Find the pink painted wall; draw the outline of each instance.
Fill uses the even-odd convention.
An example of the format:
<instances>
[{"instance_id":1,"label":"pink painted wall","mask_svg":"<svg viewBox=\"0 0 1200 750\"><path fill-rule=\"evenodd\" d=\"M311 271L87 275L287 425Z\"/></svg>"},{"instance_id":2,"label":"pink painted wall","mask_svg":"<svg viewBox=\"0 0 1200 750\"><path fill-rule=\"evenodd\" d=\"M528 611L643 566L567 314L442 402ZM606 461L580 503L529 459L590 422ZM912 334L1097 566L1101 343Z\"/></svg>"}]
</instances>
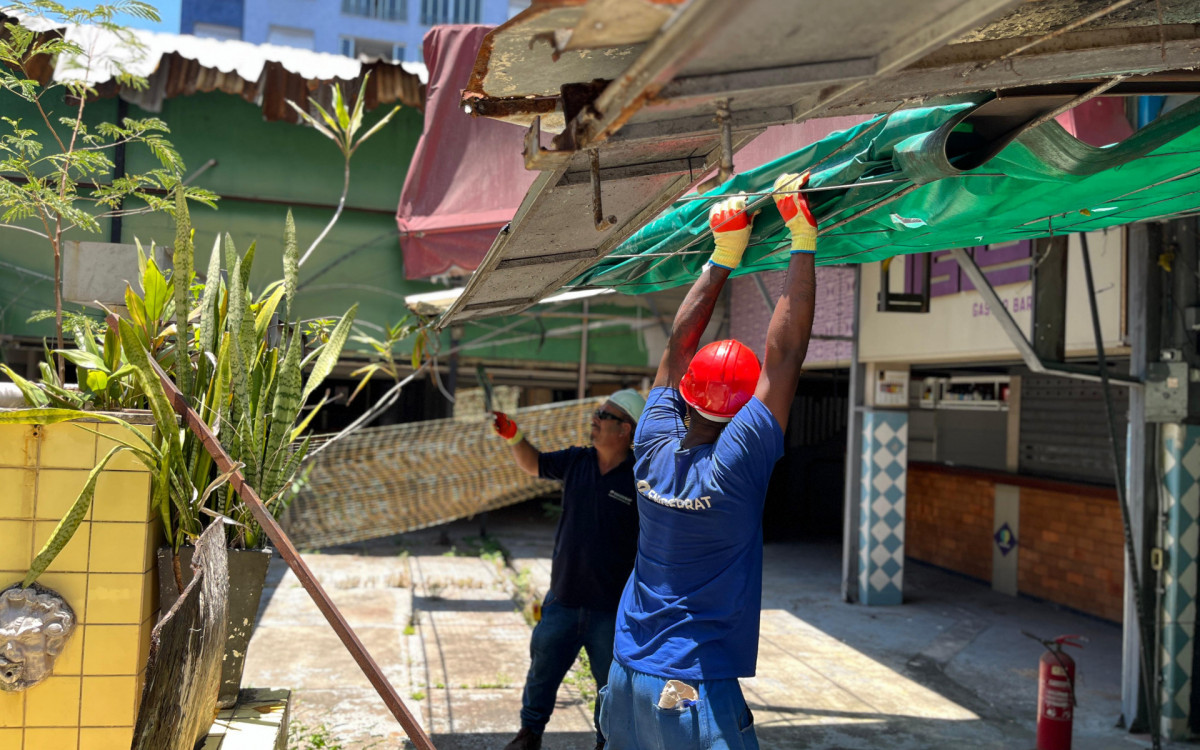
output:
<instances>
[{"instance_id":1,"label":"pink painted wall","mask_svg":"<svg viewBox=\"0 0 1200 750\"><path fill-rule=\"evenodd\" d=\"M865 115L810 120L796 124L771 127L735 155L735 168L740 171L757 167L800 149L837 131L850 128L870 118ZM853 319L853 271L847 267L822 267L817 269L817 302L813 334L851 335ZM752 348L761 359L764 355L766 332L773 306L768 308L754 279L745 277L730 281L731 296L730 319L731 335ZM850 343L813 340L810 344L806 361L808 365L848 363L850 356ZM777 299L783 286L784 271L761 274L773 299Z\"/></svg>"},{"instance_id":2,"label":"pink painted wall","mask_svg":"<svg viewBox=\"0 0 1200 750\"><path fill-rule=\"evenodd\" d=\"M854 309L853 269L847 267L818 267L817 272L817 297L813 333L828 335L851 335ZM731 280L730 323L732 337L751 347L761 359L765 353L765 341L767 328L773 308L768 308L753 277L741 277ZM852 349L849 342L811 340L806 361L808 365L847 363ZM762 277L773 300L778 298L782 288L785 271L763 273Z\"/></svg>"}]
</instances>

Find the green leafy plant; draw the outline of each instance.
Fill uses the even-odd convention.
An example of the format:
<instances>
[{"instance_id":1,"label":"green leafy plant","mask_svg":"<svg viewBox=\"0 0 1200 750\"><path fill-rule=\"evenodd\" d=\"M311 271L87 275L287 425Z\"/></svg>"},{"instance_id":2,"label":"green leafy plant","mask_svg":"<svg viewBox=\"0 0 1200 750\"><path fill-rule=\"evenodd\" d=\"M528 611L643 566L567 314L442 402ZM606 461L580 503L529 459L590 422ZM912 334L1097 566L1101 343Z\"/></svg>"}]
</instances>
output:
<instances>
[{"instance_id":1,"label":"green leafy plant","mask_svg":"<svg viewBox=\"0 0 1200 750\"><path fill-rule=\"evenodd\" d=\"M191 226L183 192L177 192L175 270L164 276L150 259L143 257L143 294L126 289L127 317L106 330L95 361L81 357L78 349L66 355L99 368L101 361L128 373L136 398L153 413L158 430L152 442L119 419L69 408L0 412L0 421L46 424L85 417L126 425L130 432L92 472L93 480L114 453L129 450L152 472L152 502L164 525L167 540L175 549L195 539L214 519L226 524L229 546L253 548L264 544L264 534L245 505L192 431L180 428L159 372L169 371L172 382L215 434L272 513L279 516L291 496L283 491L299 469L308 445L307 438L295 444L319 409L319 405L301 419L301 406L332 370L350 333L355 307L335 322L326 341L307 347L300 324L287 324L294 296L296 240L290 213L285 226L284 277L255 295L247 286L256 246L240 254L228 234L214 245L197 299L193 299ZM92 500L87 486L41 551L26 579L27 585L37 578L76 531ZM31 405L47 407L51 398L62 399L61 388L44 380L40 383L18 382Z\"/></svg>"},{"instance_id":2,"label":"green leafy plant","mask_svg":"<svg viewBox=\"0 0 1200 750\"><path fill-rule=\"evenodd\" d=\"M372 361L351 373L351 376L361 378L359 384L348 400L352 401L374 376L382 374L395 382L400 382L400 364L397 360L396 350L399 344L416 334L409 363L414 371L420 366L425 346L427 329L418 321L409 323L413 316L406 316L398 322L387 327L382 340L357 330L352 340L370 347L373 352Z\"/></svg>"},{"instance_id":3,"label":"green leafy plant","mask_svg":"<svg viewBox=\"0 0 1200 750\"><path fill-rule=\"evenodd\" d=\"M329 223L298 260L298 265L303 265L338 220L344 209L350 186L350 161L355 152L370 138L388 124L401 107L396 106L378 122L360 136L358 134L363 125L366 86L369 79L369 74L364 76L362 85L352 109L344 96L340 86L333 86L333 114L329 112L314 100L310 101L319 114L319 120L290 100L286 101L305 122L335 143L343 155L344 163L344 175L343 190L335 212Z\"/></svg>"},{"instance_id":4,"label":"green leafy plant","mask_svg":"<svg viewBox=\"0 0 1200 750\"><path fill-rule=\"evenodd\" d=\"M90 410L113 411L145 407L145 400L133 380L134 369L122 354L119 331L84 315L69 313L63 318L72 330L76 348L53 351L76 366L77 387L71 387L61 381L56 371L48 364L51 359L48 353L45 361L39 363L40 384L31 383L2 363L0 370L18 385L29 405ZM143 321L143 340L148 343L151 356L162 365L169 366L174 353L173 339L175 335L173 283L157 266L153 259L153 246L148 257L138 244L141 295L127 294L126 302L131 305L131 313ZM43 311L39 316L53 315L53 311Z\"/></svg>"},{"instance_id":5,"label":"green leafy plant","mask_svg":"<svg viewBox=\"0 0 1200 750\"><path fill-rule=\"evenodd\" d=\"M165 274L138 245L141 292L126 288L125 315L114 328L86 329L76 336L77 349L56 348L77 365L82 383L77 391L64 386L62 373L41 368L42 380L34 384L5 369L34 409L0 413L0 422L45 424L91 418L119 423L130 432L92 473L96 476L117 452L130 451L152 472L152 506L161 517L168 542L177 550L213 522L225 523L229 546L253 548L264 544L264 533L228 482L233 472L220 473L198 437L177 421L163 375L196 411L276 518L295 495L291 488L309 454L309 438L300 439L326 400L305 412L303 406L332 371L350 335L357 305L340 318L322 318L304 325L292 319L300 263L294 222L289 211L284 228L283 278L254 293L249 286L256 245L239 254L230 235L217 238L202 276L197 276L188 199L210 204L210 199L163 176L163 186L174 185L172 206L146 198L151 208L170 208L176 221L172 270ZM305 115L311 124L334 140L345 157L347 171L352 153L390 120L395 110L361 136L363 91L352 111L339 90L335 91L333 116L318 106L325 127ZM91 502L92 491L85 488L37 557L26 578L26 586L39 576L73 535ZM121 420L86 410L119 407L149 408L158 429L151 440ZM105 22L114 14L145 3L121 0L95 17ZM61 11L55 2L31 0L24 7ZM389 333L392 347L413 329L400 327ZM324 238L340 214L342 205L306 255ZM26 43L26 55L40 50L35 39ZM74 15L79 21L95 20L92 16Z\"/></svg>"},{"instance_id":6,"label":"green leafy plant","mask_svg":"<svg viewBox=\"0 0 1200 750\"><path fill-rule=\"evenodd\" d=\"M0 30L0 112L10 111L19 100L36 112L36 123L28 124L14 117L0 117L0 228L32 233L46 240L54 256L56 351L63 351L62 254L65 233L77 230L99 233L102 220L174 208L169 192L181 188L188 198L214 206L216 197L211 191L181 185L184 163L166 136L170 128L159 118L124 118L119 122L103 122L93 126L85 122L85 111L97 92L89 81L98 67L111 69L118 84L144 90L148 81L129 72L129 65L144 53L136 35L113 21L118 12L157 22L155 7L139 0L118 0L89 9L67 7L51 0L12 0L3 8L11 17L49 20L52 30L38 31L20 20L7 21ZM118 173L113 155L117 148L147 148L160 166L140 173ZM96 44L83 45L67 38L64 27L87 26L93 32L111 37L117 52L98 53ZM32 68L50 59L61 79L42 84ZM65 377L65 359L57 358L58 381Z\"/></svg>"},{"instance_id":7,"label":"green leafy plant","mask_svg":"<svg viewBox=\"0 0 1200 750\"><path fill-rule=\"evenodd\" d=\"M348 746L335 736L333 730L323 723L313 728L299 721L289 722L288 733L288 750L347 750ZM372 750L381 746L381 741L374 741L365 745L356 742L353 746L361 750Z\"/></svg>"}]
</instances>

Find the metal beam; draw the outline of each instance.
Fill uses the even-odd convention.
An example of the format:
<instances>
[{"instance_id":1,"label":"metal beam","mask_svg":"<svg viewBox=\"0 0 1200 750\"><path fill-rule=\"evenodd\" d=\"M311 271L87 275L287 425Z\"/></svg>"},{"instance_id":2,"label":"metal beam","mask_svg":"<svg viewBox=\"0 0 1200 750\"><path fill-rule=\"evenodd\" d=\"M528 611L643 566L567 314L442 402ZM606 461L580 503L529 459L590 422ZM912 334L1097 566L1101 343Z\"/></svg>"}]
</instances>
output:
<instances>
[{"instance_id":1,"label":"metal beam","mask_svg":"<svg viewBox=\"0 0 1200 750\"><path fill-rule=\"evenodd\" d=\"M939 48L965 33L986 23L1021 5L1024 0L979 0L974 2L962 2L949 12L943 14L935 21L926 25L918 33L906 35L892 46L879 54L876 78L889 75L905 68L930 52ZM794 116L797 121L811 118L834 102L868 86L871 79L863 79L818 95L818 100L810 106L802 106L800 101L796 103Z\"/></svg>"},{"instance_id":2,"label":"metal beam","mask_svg":"<svg viewBox=\"0 0 1200 750\"><path fill-rule=\"evenodd\" d=\"M595 251L590 249L530 256L520 256L507 258L497 263L496 270L522 267L582 259L595 257Z\"/></svg>"},{"instance_id":3,"label":"metal beam","mask_svg":"<svg viewBox=\"0 0 1200 750\"><path fill-rule=\"evenodd\" d=\"M854 275L851 358L849 369L849 387L847 401L847 439L844 469L845 473L844 496L842 597L844 602L851 603L857 600L858 563L859 557L859 494L861 490L862 414L863 394L865 379L865 368L859 361L859 343L862 264L854 264L852 268Z\"/></svg>"},{"instance_id":4,"label":"metal beam","mask_svg":"<svg viewBox=\"0 0 1200 750\"><path fill-rule=\"evenodd\" d=\"M1017 57L1008 65L996 65L980 71L970 70L980 59L967 54L943 65L927 66L925 61L886 78L873 79L834 99L813 94L793 104L798 118L882 112L905 100L923 100L933 97L1056 84L1082 79L1091 81L1123 74L1139 75L1184 69L1195 65L1195 50L1200 34L1193 31L1190 38L1160 43L1156 35L1154 41L1092 48L1069 48L1061 51ZM1117 86L1129 84L1131 93L1138 90L1136 78Z\"/></svg>"},{"instance_id":5,"label":"metal beam","mask_svg":"<svg viewBox=\"0 0 1200 750\"><path fill-rule=\"evenodd\" d=\"M1123 601L1122 678L1121 685L1123 725L1130 731L1144 732L1147 728L1147 709L1141 671L1142 647L1133 587L1141 584L1144 600L1154 601L1156 572L1151 568L1148 551L1154 544L1154 520L1157 515L1159 479L1154 455L1157 449L1156 426L1147 424L1146 389L1132 389L1129 395L1129 420L1126 461L1129 471L1126 477L1126 497L1135 552L1143 579L1140 583L1134 581L1127 563L1125 569ZM1128 333L1131 342L1130 375L1137 378L1145 378L1150 363L1157 361L1161 343L1162 276L1157 265L1157 259L1163 245L1163 225L1155 223L1130 225L1127 229L1128 285L1127 297Z\"/></svg>"},{"instance_id":6,"label":"metal beam","mask_svg":"<svg viewBox=\"0 0 1200 750\"><path fill-rule=\"evenodd\" d=\"M839 82L867 78L876 74L877 64L874 56L836 61L828 61L776 67L760 70L750 70L679 78L664 86L656 100L698 98L705 99L738 95L760 93L764 90L802 85Z\"/></svg>"},{"instance_id":7,"label":"metal beam","mask_svg":"<svg viewBox=\"0 0 1200 750\"><path fill-rule=\"evenodd\" d=\"M1028 367L1034 372L1097 382L1102 380L1097 368L1078 366L1060 362L1047 363L1040 359L1037 353L1003 303L984 273L965 249L957 248L950 251L952 256L967 275L988 306L992 316L1000 325ZM1142 381L1109 373L1110 382L1131 387L1140 386Z\"/></svg>"},{"instance_id":8,"label":"metal beam","mask_svg":"<svg viewBox=\"0 0 1200 750\"><path fill-rule=\"evenodd\" d=\"M675 74L725 26L736 21L741 9L740 4L726 0L691 0L670 20L633 63L596 98L593 109L582 113L566 126L575 138L574 148L583 148L601 143L619 129L648 102L646 91L659 89L674 78Z\"/></svg>"},{"instance_id":9,"label":"metal beam","mask_svg":"<svg viewBox=\"0 0 1200 750\"><path fill-rule=\"evenodd\" d=\"M692 174L702 166L703 159L682 158L662 161L646 162L615 166L601 166L597 173L601 181L606 182L656 175L677 174ZM559 182L560 186L589 184L592 171L571 171L564 174Z\"/></svg>"},{"instance_id":10,"label":"metal beam","mask_svg":"<svg viewBox=\"0 0 1200 750\"><path fill-rule=\"evenodd\" d=\"M1065 340L1067 289L1067 252L1068 238L1066 235L1034 239L1034 251L1032 261L1033 293L1032 328L1034 353L1040 360L1061 362L1065 356Z\"/></svg>"},{"instance_id":11,"label":"metal beam","mask_svg":"<svg viewBox=\"0 0 1200 750\"><path fill-rule=\"evenodd\" d=\"M711 114L689 116L630 123L608 139L609 144L629 145L690 137L718 136L720 130ZM734 132L747 131L758 133L768 126L789 123L793 118L792 106L775 107L733 111L730 116L730 126Z\"/></svg>"}]
</instances>

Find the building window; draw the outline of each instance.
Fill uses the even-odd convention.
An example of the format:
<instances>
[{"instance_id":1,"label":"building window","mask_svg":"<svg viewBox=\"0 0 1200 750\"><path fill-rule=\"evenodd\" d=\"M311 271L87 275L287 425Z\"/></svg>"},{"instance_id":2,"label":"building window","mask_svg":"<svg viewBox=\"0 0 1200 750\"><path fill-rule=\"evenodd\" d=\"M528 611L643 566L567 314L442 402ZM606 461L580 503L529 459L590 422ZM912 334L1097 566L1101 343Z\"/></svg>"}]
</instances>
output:
<instances>
[{"instance_id":1,"label":"building window","mask_svg":"<svg viewBox=\"0 0 1200 750\"><path fill-rule=\"evenodd\" d=\"M371 18L388 21L405 21L407 17L407 0L342 0L342 14Z\"/></svg>"},{"instance_id":2,"label":"building window","mask_svg":"<svg viewBox=\"0 0 1200 750\"><path fill-rule=\"evenodd\" d=\"M311 50L315 49L314 31L309 30L277 26L272 25L269 30L267 38L267 44L301 48Z\"/></svg>"},{"instance_id":3,"label":"building window","mask_svg":"<svg viewBox=\"0 0 1200 750\"><path fill-rule=\"evenodd\" d=\"M480 22L480 12L481 0L422 0L421 24L425 26L444 24L475 24Z\"/></svg>"},{"instance_id":4,"label":"building window","mask_svg":"<svg viewBox=\"0 0 1200 750\"><path fill-rule=\"evenodd\" d=\"M401 63L405 58L405 45L384 41L352 37L341 37L339 41L339 50L342 55L369 62L382 59Z\"/></svg>"},{"instance_id":5,"label":"building window","mask_svg":"<svg viewBox=\"0 0 1200 750\"><path fill-rule=\"evenodd\" d=\"M241 29L237 27L210 23L198 22L193 25L192 34L197 37L209 38L221 40L241 40Z\"/></svg>"}]
</instances>

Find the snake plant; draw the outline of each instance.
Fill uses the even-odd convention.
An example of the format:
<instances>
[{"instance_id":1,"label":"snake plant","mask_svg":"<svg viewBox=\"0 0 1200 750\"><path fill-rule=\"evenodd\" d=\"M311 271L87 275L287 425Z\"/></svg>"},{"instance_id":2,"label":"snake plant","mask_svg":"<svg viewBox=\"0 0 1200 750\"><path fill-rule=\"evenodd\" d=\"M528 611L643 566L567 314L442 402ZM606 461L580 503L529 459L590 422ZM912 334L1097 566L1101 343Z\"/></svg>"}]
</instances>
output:
<instances>
[{"instance_id":1,"label":"snake plant","mask_svg":"<svg viewBox=\"0 0 1200 750\"><path fill-rule=\"evenodd\" d=\"M203 279L194 279L193 233L185 199L177 197L174 269L169 275L156 267L152 253L139 252L142 275L140 293L127 288L126 309L117 327L89 335L79 349L65 353L80 369L81 381L91 381L119 396L121 405L151 409L157 428L151 441L117 417L78 409L95 404L72 399L73 392L49 382L32 383L5 369L34 408L0 413L0 423L53 423L85 418L122 424L130 434L114 438L118 444L94 469L89 481L36 559L27 576L26 586L38 577L71 538L91 502L96 478L113 454L130 450L152 473L152 503L162 519L168 542L176 549L196 539L210 522L225 522L229 546L255 548L266 542L261 528L193 433L180 426L152 362L162 367L240 467L246 479L277 517L285 508L290 496L286 491L307 452L308 438L299 438L322 403L303 414L304 403L332 371L351 332L356 306L336 321L325 340L307 341L299 321L289 321L297 282L297 244L290 212L284 230L283 277L255 294L248 283L256 246L240 254L228 234L214 242ZM90 376L99 371L106 380Z\"/></svg>"}]
</instances>

